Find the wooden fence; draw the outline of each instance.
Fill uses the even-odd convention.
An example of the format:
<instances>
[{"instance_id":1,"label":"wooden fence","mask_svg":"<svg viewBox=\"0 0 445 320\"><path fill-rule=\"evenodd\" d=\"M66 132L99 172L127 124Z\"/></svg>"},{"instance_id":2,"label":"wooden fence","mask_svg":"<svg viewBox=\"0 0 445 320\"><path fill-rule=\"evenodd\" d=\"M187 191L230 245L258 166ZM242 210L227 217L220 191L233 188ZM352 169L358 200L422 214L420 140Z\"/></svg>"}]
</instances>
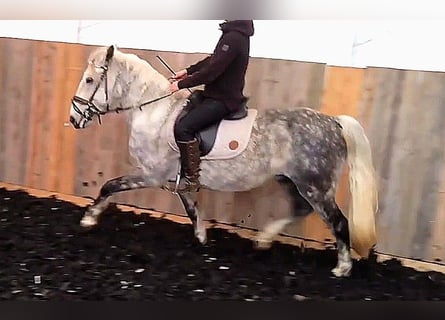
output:
<instances>
[{"instance_id":1,"label":"wooden fence","mask_svg":"<svg viewBox=\"0 0 445 320\"><path fill-rule=\"evenodd\" d=\"M308 106L332 115L347 114L355 117L362 123L372 144L374 161L379 178L380 200L378 218L378 250L385 253L432 261L445 259L445 73L373 68L361 69L336 67L313 63L268 59L252 58L248 70L245 92L251 97L249 105L263 111L267 109ZM101 126L95 125L80 132L64 125L69 115L70 99L75 91L86 64L87 56L94 47L85 45L0 38L0 180L35 188L82 196L96 196L101 184L113 177L131 172L132 166L127 147L128 133L125 119L119 115L108 115ZM259 229L270 219L289 214L288 195L272 182L252 192L228 193L206 191L200 196L206 217ZM113 200L167 212L184 213L177 198L162 190L139 190L120 194ZM159 53L175 69L185 67L204 55L142 50L122 50L138 54L165 75L169 74L155 57ZM332 235L316 214L311 214L287 229L286 233L311 239L332 241ZM341 208L346 212L348 201L347 185L345 175L337 196Z\"/></svg>"}]
</instances>

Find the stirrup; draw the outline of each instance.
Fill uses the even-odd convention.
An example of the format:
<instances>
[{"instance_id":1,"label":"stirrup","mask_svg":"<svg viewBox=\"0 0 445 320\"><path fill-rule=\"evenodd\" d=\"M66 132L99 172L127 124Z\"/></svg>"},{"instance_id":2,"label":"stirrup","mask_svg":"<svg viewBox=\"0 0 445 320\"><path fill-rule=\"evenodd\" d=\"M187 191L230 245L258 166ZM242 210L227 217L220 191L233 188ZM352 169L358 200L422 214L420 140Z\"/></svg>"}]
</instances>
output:
<instances>
[{"instance_id":1,"label":"stirrup","mask_svg":"<svg viewBox=\"0 0 445 320\"><path fill-rule=\"evenodd\" d=\"M175 180L168 180L167 184L161 187L164 190L170 192L174 194L178 194L180 192L197 192L199 191L201 186L198 180L197 187L196 191L190 191L190 185L187 180L189 180L185 177L181 177L181 166L180 161L179 163ZM183 185L182 189L180 186L182 181Z\"/></svg>"},{"instance_id":2,"label":"stirrup","mask_svg":"<svg viewBox=\"0 0 445 320\"><path fill-rule=\"evenodd\" d=\"M180 179L180 181L176 187L177 192L198 192L200 188L200 184L199 181L196 183L191 182L188 178L184 177L185 178Z\"/></svg>"},{"instance_id":3,"label":"stirrup","mask_svg":"<svg viewBox=\"0 0 445 320\"><path fill-rule=\"evenodd\" d=\"M167 184L161 187L163 189L170 192L174 194L183 193L198 192L200 189L200 184L196 184L197 188L194 191L191 187L195 186L193 185L195 184L189 184L188 181L183 181L187 179L184 178L183 177L179 183L177 183L173 181L168 181L172 184Z\"/></svg>"}]
</instances>

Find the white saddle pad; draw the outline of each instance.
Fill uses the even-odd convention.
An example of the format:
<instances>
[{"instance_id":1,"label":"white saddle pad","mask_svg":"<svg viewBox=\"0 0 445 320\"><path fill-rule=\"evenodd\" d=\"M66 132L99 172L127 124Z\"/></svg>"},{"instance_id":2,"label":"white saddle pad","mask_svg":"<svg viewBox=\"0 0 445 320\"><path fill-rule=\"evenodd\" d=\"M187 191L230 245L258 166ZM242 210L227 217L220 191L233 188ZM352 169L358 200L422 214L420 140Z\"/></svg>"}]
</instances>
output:
<instances>
[{"instance_id":1,"label":"white saddle pad","mask_svg":"<svg viewBox=\"0 0 445 320\"><path fill-rule=\"evenodd\" d=\"M228 159L233 158L241 154L247 147L251 134L254 121L258 113L256 109L248 109L248 114L245 118L237 120L223 120L219 126L214 144L210 152L206 155L202 157L202 159L213 160ZM171 119L167 126L167 139L170 147L177 152L179 152L174 136L173 127L176 119Z\"/></svg>"}]
</instances>

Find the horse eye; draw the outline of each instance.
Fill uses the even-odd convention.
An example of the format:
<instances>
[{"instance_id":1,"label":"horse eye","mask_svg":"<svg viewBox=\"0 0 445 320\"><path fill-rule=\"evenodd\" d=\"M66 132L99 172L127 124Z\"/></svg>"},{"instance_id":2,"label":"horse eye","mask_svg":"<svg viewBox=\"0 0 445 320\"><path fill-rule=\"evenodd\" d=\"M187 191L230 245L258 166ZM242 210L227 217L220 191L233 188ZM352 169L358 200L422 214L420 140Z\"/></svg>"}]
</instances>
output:
<instances>
[{"instance_id":1,"label":"horse eye","mask_svg":"<svg viewBox=\"0 0 445 320\"><path fill-rule=\"evenodd\" d=\"M86 83L92 83L93 82L93 78L91 77L87 77L86 79Z\"/></svg>"}]
</instances>

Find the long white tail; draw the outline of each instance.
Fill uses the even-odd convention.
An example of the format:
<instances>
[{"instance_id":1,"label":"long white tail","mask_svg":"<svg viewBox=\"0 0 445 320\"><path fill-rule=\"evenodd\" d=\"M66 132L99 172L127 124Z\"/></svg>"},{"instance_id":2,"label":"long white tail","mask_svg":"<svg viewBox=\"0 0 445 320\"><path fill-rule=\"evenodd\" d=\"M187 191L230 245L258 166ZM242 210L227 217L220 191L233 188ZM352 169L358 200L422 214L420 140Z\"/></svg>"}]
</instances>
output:
<instances>
[{"instance_id":1,"label":"long white tail","mask_svg":"<svg viewBox=\"0 0 445 320\"><path fill-rule=\"evenodd\" d=\"M347 144L349 173L349 185L351 196L349 204L348 220L351 242L351 246L362 258L368 258L371 249L376 243L376 238L375 215L378 209L378 197L377 186L370 145L362 127L358 121L349 116L343 115L337 117L343 129L343 135Z\"/></svg>"}]
</instances>

